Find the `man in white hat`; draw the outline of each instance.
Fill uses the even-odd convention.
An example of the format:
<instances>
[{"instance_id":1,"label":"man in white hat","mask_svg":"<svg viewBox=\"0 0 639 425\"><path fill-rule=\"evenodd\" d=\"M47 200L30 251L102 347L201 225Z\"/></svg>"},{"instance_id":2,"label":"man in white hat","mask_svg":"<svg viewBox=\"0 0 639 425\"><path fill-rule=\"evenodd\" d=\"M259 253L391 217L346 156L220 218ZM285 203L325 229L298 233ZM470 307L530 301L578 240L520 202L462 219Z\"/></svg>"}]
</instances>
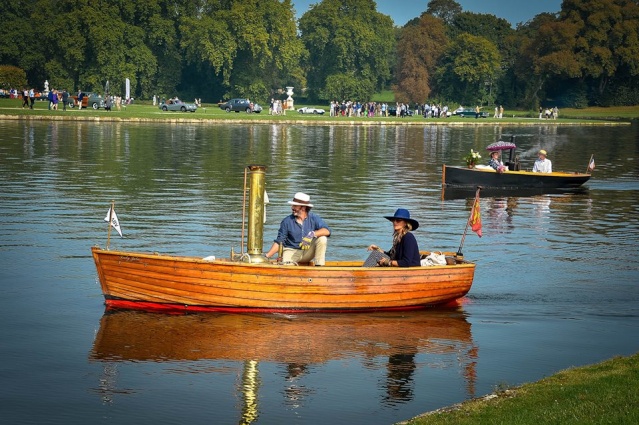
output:
<instances>
[{"instance_id":1,"label":"man in white hat","mask_svg":"<svg viewBox=\"0 0 639 425\"><path fill-rule=\"evenodd\" d=\"M547 152L543 149L538 152L538 158L535 162L533 168L533 172L550 173L552 172L552 165L550 160L546 158Z\"/></svg>"},{"instance_id":2,"label":"man in white hat","mask_svg":"<svg viewBox=\"0 0 639 425\"><path fill-rule=\"evenodd\" d=\"M287 201L291 206L292 214L284 218L281 222L277 237L269 251L264 255L269 258L278 252L280 243L283 246L282 262L307 263L314 259L315 266L325 266L325 257L327 246L327 239L332 232L320 216L310 211L313 205L310 201L310 196L301 192L297 192L292 201Z\"/></svg>"}]
</instances>

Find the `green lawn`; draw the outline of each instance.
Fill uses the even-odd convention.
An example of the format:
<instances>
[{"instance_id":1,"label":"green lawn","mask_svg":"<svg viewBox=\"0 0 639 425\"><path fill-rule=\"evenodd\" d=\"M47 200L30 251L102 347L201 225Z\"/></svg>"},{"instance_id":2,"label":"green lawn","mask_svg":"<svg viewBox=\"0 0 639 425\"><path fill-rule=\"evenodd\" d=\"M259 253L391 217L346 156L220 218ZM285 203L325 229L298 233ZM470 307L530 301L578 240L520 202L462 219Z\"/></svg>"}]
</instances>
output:
<instances>
[{"instance_id":1,"label":"green lawn","mask_svg":"<svg viewBox=\"0 0 639 425\"><path fill-rule=\"evenodd\" d=\"M499 391L488 397L472 400L444 409L429 413L402 423L408 425L432 425L453 424L457 425L494 424L522 425L569 424L581 425L600 424L639 424L639 390L636 385L639 380L639 353L629 357L619 357L594 365L566 370L534 383L526 384L517 388Z\"/></svg>"},{"instance_id":2,"label":"green lawn","mask_svg":"<svg viewBox=\"0 0 639 425\"><path fill-rule=\"evenodd\" d=\"M147 102L137 102L118 111L114 107L111 112L101 110L85 109L79 110L75 108L63 111L61 105L58 111L52 111L48 109L48 101L36 101L34 110L21 109L21 99L0 99L0 115L23 116L53 116L75 119L91 119L95 117L128 120L204 120L279 121L290 120L345 122L385 122L408 123L464 123L469 124L492 123L529 123L538 116L530 111L513 111L505 110L503 119L486 118L482 119L452 117L448 118L428 119L418 116L404 118L392 117L376 117L372 118L364 117L329 117L328 110L328 105L316 105L296 104L295 109L305 106L313 106L327 110L325 115L300 114L295 110L286 111L285 115L268 115L268 105L262 105L265 109L260 113L247 114L243 112L237 113L227 113L219 108L216 104L205 104L194 113L170 112L165 112ZM555 121L561 123L585 123L594 120L604 120L611 121L639 119L639 106L625 107L570 109L560 110L559 120ZM379 94L380 98L392 96L392 92L384 92ZM554 120L547 120L548 124Z\"/></svg>"}]
</instances>

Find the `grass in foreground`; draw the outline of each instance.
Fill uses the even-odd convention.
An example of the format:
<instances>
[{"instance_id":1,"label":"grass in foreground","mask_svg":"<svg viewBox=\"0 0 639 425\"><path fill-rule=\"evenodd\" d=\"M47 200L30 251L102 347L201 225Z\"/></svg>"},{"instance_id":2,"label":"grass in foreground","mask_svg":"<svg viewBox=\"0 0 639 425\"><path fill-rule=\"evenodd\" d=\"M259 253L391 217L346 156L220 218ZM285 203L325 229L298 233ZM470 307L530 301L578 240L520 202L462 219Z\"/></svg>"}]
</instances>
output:
<instances>
[{"instance_id":1,"label":"grass in foreground","mask_svg":"<svg viewBox=\"0 0 639 425\"><path fill-rule=\"evenodd\" d=\"M520 387L496 393L494 397L486 397L468 401L452 407L435 411L402 423L408 425L451 424L498 424L521 425L566 424L639 424L639 353L629 357L618 357L595 365L565 370L535 383L527 384Z\"/></svg>"}]
</instances>

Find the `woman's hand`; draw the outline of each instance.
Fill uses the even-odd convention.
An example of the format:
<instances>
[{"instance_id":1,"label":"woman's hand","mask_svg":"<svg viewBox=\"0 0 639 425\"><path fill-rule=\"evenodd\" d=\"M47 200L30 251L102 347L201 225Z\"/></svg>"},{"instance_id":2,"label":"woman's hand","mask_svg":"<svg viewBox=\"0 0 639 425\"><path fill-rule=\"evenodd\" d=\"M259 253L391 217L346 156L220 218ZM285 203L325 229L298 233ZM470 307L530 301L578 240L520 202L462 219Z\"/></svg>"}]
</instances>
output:
<instances>
[{"instance_id":1,"label":"woman's hand","mask_svg":"<svg viewBox=\"0 0 639 425\"><path fill-rule=\"evenodd\" d=\"M371 245L366 249L369 251L377 250L380 248L373 244Z\"/></svg>"}]
</instances>

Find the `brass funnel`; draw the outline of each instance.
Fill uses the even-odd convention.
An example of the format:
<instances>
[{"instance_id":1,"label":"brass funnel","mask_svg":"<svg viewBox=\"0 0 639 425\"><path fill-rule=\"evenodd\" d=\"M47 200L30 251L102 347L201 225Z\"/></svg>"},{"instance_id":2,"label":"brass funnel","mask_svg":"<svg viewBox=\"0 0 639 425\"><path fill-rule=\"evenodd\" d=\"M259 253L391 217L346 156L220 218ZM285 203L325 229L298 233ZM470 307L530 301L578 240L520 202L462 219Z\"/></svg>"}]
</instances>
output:
<instances>
[{"instance_id":1,"label":"brass funnel","mask_svg":"<svg viewBox=\"0 0 639 425\"><path fill-rule=\"evenodd\" d=\"M263 228L265 217L265 173L266 167L259 165L248 165L248 170L250 175L249 196L248 227L248 234L247 247L248 261L252 263L265 262L266 260L262 254L263 248Z\"/></svg>"}]
</instances>

